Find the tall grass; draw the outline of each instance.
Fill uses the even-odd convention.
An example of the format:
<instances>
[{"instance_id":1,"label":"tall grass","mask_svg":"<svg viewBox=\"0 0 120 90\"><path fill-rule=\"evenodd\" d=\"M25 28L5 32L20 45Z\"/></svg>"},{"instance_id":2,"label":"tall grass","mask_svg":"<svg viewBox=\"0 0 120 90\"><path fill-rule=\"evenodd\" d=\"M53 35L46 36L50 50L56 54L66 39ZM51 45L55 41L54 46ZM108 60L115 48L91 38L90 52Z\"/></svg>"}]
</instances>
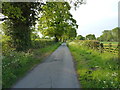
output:
<instances>
[{"instance_id":1,"label":"tall grass","mask_svg":"<svg viewBox=\"0 0 120 90\"><path fill-rule=\"evenodd\" d=\"M53 44L45 46L47 47L34 49L32 51L25 53L27 52L18 52L14 51L9 54L10 55L3 56L2 65L3 69L2 76L3 77L2 84L3 88L9 88L20 78L26 74L26 72L30 70L35 66L41 62L44 58L52 53L60 44L61 43L55 43Z\"/></svg>"},{"instance_id":2,"label":"tall grass","mask_svg":"<svg viewBox=\"0 0 120 90\"><path fill-rule=\"evenodd\" d=\"M119 65L118 56L116 55L114 55L108 52L109 53L105 52L107 53L101 53L96 50L88 49L89 48L82 46L78 46L80 45L74 42L72 42L68 44L70 49L70 51L71 51L75 61L77 73L78 74L78 78L83 89L84 88L120 88L120 84L119 81L120 83L118 72L120 71L119 69Z\"/></svg>"}]
</instances>

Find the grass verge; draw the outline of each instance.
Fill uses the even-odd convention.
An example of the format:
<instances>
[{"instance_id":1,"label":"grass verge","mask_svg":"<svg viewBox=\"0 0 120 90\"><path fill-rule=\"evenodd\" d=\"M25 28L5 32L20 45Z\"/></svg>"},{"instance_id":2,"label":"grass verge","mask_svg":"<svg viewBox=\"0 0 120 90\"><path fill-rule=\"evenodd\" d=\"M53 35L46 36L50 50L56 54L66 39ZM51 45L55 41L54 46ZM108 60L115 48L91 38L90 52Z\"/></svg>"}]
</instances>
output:
<instances>
[{"instance_id":1,"label":"grass verge","mask_svg":"<svg viewBox=\"0 0 120 90\"><path fill-rule=\"evenodd\" d=\"M5 88L9 88L19 79L24 76L24 75L38 64L42 62L44 58L50 55L53 51L57 49L57 48L60 44L61 43L57 43L55 44L49 45L43 48L39 49L34 49L30 52L27 53L23 52L11 52L9 56L7 56L3 57L2 63L3 68L2 72L3 70L2 75L2 87Z\"/></svg>"},{"instance_id":2,"label":"grass verge","mask_svg":"<svg viewBox=\"0 0 120 90\"><path fill-rule=\"evenodd\" d=\"M96 50L97 51L90 49L89 49L83 46L79 46L78 44L73 43L69 43L68 45L71 52L75 61L76 69L78 76L78 78L83 89L84 88L120 88L120 82L119 84L120 80L118 79L119 77L118 73L119 71L119 65L118 56L116 55L114 55L110 53L101 53Z\"/></svg>"}]
</instances>

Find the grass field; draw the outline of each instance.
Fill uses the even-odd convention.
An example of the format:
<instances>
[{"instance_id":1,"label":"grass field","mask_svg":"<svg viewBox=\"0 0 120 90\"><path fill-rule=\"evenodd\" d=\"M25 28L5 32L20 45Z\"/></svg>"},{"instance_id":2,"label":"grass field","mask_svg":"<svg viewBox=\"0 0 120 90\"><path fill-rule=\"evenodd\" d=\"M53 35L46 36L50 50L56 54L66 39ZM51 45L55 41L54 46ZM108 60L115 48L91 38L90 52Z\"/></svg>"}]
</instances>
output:
<instances>
[{"instance_id":1,"label":"grass field","mask_svg":"<svg viewBox=\"0 0 120 90\"><path fill-rule=\"evenodd\" d=\"M110 44L108 43L114 44L118 44L118 42L100 42L104 44Z\"/></svg>"},{"instance_id":2,"label":"grass field","mask_svg":"<svg viewBox=\"0 0 120 90\"><path fill-rule=\"evenodd\" d=\"M86 48L82 46L80 46L76 43L72 43L74 42L70 43L69 42L69 47L74 59L77 73L78 74L78 78L80 82L81 87L84 88L120 88L120 86L119 82L120 82L118 74L119 68L118 70L119 65L118 56L116 55L114 55L108 52L104 53L99 53L98 51Z\"/></svg>"},{"instance_id":3,"label":"grass field","mask_svg":"<svg viewBox=\"0 0 120 90\"><path fill-rule=\"evenodd\" d=\"M110 43L111 43L111 44L113 48L117 48L118 42L100 42L103 43L104 47L108 47Z\"/></svg>"},{"instance_id":4,"label":"grass field","mask_svg":"<svg viewBox=\"0 0 120 90\"><path fill-rule=\"evenodd\" d=\"M38 49L33 49L33 51L29 53L21 52L12 52L11 51L10 56L7 56L3 57L3 66L2 64L3 68L2 70L3 70L2 74L3 78L2 76L3 81L2 82L3 88L10 88L17 80L25 75L27 71L31 70L34 67L38 64L42 62L43 59L44 61L44 58L51 54L60 44L61 43L57 43L52 45L47 45L46 47Z\"/></svg>"}]
</instances>

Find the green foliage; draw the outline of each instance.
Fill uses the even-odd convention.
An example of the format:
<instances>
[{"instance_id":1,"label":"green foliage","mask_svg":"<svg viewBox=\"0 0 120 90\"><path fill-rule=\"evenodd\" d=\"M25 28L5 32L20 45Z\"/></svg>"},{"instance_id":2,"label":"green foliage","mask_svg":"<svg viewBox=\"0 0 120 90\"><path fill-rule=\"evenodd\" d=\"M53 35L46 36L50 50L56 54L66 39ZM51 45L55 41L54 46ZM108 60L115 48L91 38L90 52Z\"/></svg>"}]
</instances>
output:
<instances>
[{"instance_id":1,"label":"green foliage","mask_svg":"<svg viewBox=\"0 0 120 90\"><path fill-rule=\"evenodd\" d=\"M116 55L114 55L110 53L100 53L94 50L86 48L87 47L81 46L75 42L70 42L69 45L70 51L71 51L73 56L75 60L77 73L78 73L78 78L80 82L82 88L120 88L120 86L119 82L120 82L118 74L119 73L118 69L119 71L119 63L118 56Z\"/></svg>"},{"instance_id":2,"label":"green foliage","mask_svg":"<svg viewBox=\"0 0 120 90\"><path fill-rule=\"evenodd\" d=\"M52 40L48 40L44 39L44 40L37 39L32 42L33 46L32 44L33 47L26 52L17 52L16 53L15 48L11 48L11 42L12 44L10 36L3 35L2 39L1 43L2 42L3 55L2 58L3 56L2 62L2 66L4 71L2 75L3 75L3 87L6 88L4 87L9 87L20 77L26 73L26 71L27 71L37 63L41 63L39 62L44 58L44 54L46 53L50 53L54 50L56 49L59 44L59 43L57 44L53 41Z\"/></svg>"},{"instance_id":3,"label":"green foliage","mask_svg":"<svg viewBox=\"0 0 120 90\"><path fill-rule=\"evenodd\" d=\"M2 3L2 13L9 18L7 19L9 20L5 21L5 23L3 27L5 27L3 31L4 31L5 35L11 36L12 40L13 40L13 44L14 48L18 51L25 51L31 47L31 32L32 32L31 28L34 24L35 26L35 22L37 19L38 11L39 11L42 9L40 8L42 4L37 2L6 2Z\"/></svg>"},{"instance_id":4,"label":"green foliage","mask_svg":"<svg viewBox=\"0 0 120 90\"><path fill-rule=\"evenodd\" d=\"M0 42L2 42L3 56L2 55L3 60L3 64L2 66L3 70L2 75L3 73L3 88L10 88L13 83L14 83L21 77L29 70L35 65L41 62L42 59L51 53L59 46L59 43L56 43L50 40L39 40L39 37L35 34L37 33L33 33L33 27L35 26L36 22L35 22L38 18L40 12L42 9L42 14L40 14L46 17L40 17L40 22L42 26L40 26L41 30L46 29L47 29L47 31L42 33L44 33L44 35L54 36L58 39L61 39L62 36L65 39L70 38L68 39L73 39L76 35L76 28L78 28L77 24L76 23L76 19L75 21L69 11L71 7L69 5L67 2L63 3L49 3L41 9L41 6L45 4L41 3L43 1L38 2L3 2L2 5L2 13L6 16L5 21L2 26L2 32L5 32L2 34L5 34ZM71 1L71 3L74 3L74 5L76 8L81 1L82 3L82 0L75 0L75 2Z\"/></svg>"},{"instance_id":5,"label":"green foliage","mask_svg":"<svg viewBox=\"0 0 120 90\"><path fill-rule=\"evenodd\" d=\"M1 36L2 38L0 41L2 44L2 54L4 55L8 55L10 52L15 50L16 49L12 47L12 42L11 37L6 35L3 35Z\"/></svg>"},{"instance_id":6,"label":"green foliage","mask_svg":"<svg viewBox=\"0 0 120 90\"><path fill-rule=\"evenodd\" d=\"M37 39L33 41L32 42L32 47L35 49L39 48L43 48L47 45L51 45L55 43L53 40L49 39Z\"/></svg>"},{"instance_id":7,"label":"green foliage","mask_svg":"<svg viewBox=\"0 0 120 90\"><path fill-rule=\"evenodd\" d=\"M81 36L83 35L79 35L75 38L78 40L85 40L85 37Z\"/></svg>"},{"instance_id":8,"label":"green foliage","mask_svg":"<svg viewBox=\"0 0 120 90\"><path fill-rule=\"evenodd\" d=\"M19 18L23 19L22 12L20 8L19 7L15 7L12 5L10 4L12 3L6 2L2 4L3 8L4 9L2 9L5 16L8 16L8 18L13 18L14 19Z\"/></svg>"},{"instance_id":9,"label":"green foliage","mask_svg":"<svg viewBox=\"0 0 120 90\"><path fill-rule=\"evenodd\" d=\"M69 0L69 2L70 2L72 6L75 10L80 7L81 4L86 4L86 0Z\"/></svg>"},{"instance_id":10,"label":"green foliage","mask_svg":"<svg viewBox=\"0 0 120 90\"><path fill-rule=\"evenodd\" d=\"M33 57L32 59L32 54L21 52L11 52L10 55L3 56L3 61L2 62L3 66L2 64L3 70L5 72L2 73L3 79L3 83L2 83L4 88L7 86L9 86L14 83L17 78L17 76L18 76L22 74L25 69L26 71L26 66L27 68L30 63L31 65L31 63L34 59ZM23 68L24 66L24 70Z\"/></svg>"},{"instance_id":11,"label":"green foliage","mask_svg":"<svg viewBox=\"0 0 120 90\"><path fill-rule=\"evenodd\" d=\"M71 16L69 9L70 11L70 7L71 8L67 2L47 2L45 6L42 7L43 11L41 15L41 19L40 17L39 21L40 19L39 24L39 29L44 36L46 36L55 37L57 42L58 40L59 39L63 39L72 38L76 36L76 28L78 27L76 23L76 20L73 19L72 14Z\"/></svg>"},{"instance_id":12,"label":"green foliage","mask_svg":"<svg viewBox=\"0 0 120 90\"><path fill-rule=\"evenodd\" d=\"M7 53L4 57L3 55L2 66L3 70L2 75L3 82L2 80L3 89L4 88L9 88L21 77L26 74L27 70L28 71L35 66L35 65L40 63L44 58L45 57L51 54L60 44L58 43L53 43L51 44L46 44L46 45L44 44L44 48L40 48L32 49L28 50L28 52L21 52L11 51L8 55ZM44 43L38 43L36 43L40 45Z\"/></svg>"},{"instance_id":13,"label":"green foliage","mask_svg":"<svg viewBox=\"0 0 120 90\"><path fill-rule=\"evenodd\" d=\"M96 40L74 40L73 44L74 42L81 46L88 47L86 48L98 49L98 48L100 44L100 42Z\"/></svg>"},{"instance_id":14,"label":"green foliage","mask_svg":"<svg viewBox=\"0 0 120 90\"><path fill-rule=\"evenodd\" d=\"M86 35L86 40L96 40L96 38L94 34L90 34Z\"/></svg>"},{"instance_id":15,"label":"green foliage","mask_svg":"<svg viewBox=\"0 0 120 90\"><path fill-rule=\"evenodd\" d=\"M41 13L42 17L40 19L40 23L43 25L39 27L43 29L39 29L41 30L45 30L42 32L44 35L53 36L57 39L55 40L58 41L58 39L68 39L66 38L73 39L76 35L76 28L78 27L76 24L76 20L73 19L72 16L69 11L71 7L70 6L67 2L57 2L59 3L51 2L46 2L46 3L45 7L43 2L42 4L42 1L38 2L3 2L2 5L2 13L8 18L5 22L3 28L4 28L3 30L5 34L6 35L10 36L13 42L11 43L13 44L12 46L18 51L25 51L30 48L32 43L31 42L31 38L36 38L36 35L31 35L32 31L31 27L35 26L36 22L35 21L37 20L41 10L44 11ZM80 2L82 5L83 0L78 0L74 2L72 1L69 2L72 3L73 3L75 7L79 6ZM42 6L44 7L42 9L41 6Z\"/></svg>"},{"instance_id":16,"label":"green foliage","mask_svg":"<svg viewBox=\"0 0 120 90\"><path fill-rule=\"evenodd\" d=\"M39 35L36 33L32 33L31 38L32 40L39 39L40 39Z\"/></svg>"},{"instance_id":17,"label":"green foliage","mask_svg":"<svg viewBox=\"0 0 120 90\"><path fill-rule=\"evenodd\" d=\"M77 27L76 22L72 17L72 16L68 10L71 8L67 2L65 2L61 4L53 4L55 3L50 4L49 2L45 2L48 4L42 8L44 9L41 9L41 6L46 5L42 2L44 1L42 0L38 2L3 2L2 5L2 13L7 17L3 20L6 20L3 27L4 28L3 30L5 34L6 35L11 37L12 41L12 46L18 51L25 51L31 47L31 38L33 39L36 38L36 35L33 35L31 36L32 31L31 27L34 26L35 26L36 22L35 21L37 20L41 10L43 11L42 14L42 15L46 15L46 13L48 17L41 18L41 22L42 20L44 23L45 19L47 21L46 24L43 23L41 28L44 29L45 32L42 32L46 35L48 34L51 36L55 36L56 40L58 40L58 38L62 37L66 39L67 36L67 38L71 38L73 39L76 35L76 31L75 27L76 25ZM80 5L84 3L84 0L73 0L75 1L70 0L71 6L75 8L75 9ZM63 32L66 28L66 31L69 27L69 31L63 33ZM50 17L51 19L54 22L50 22ZM48 29L47 30L46 32L44 28ZM71 23L73 27L71 27L70 23ZM66 27L65 29L65 25L67 25ZM47 28L48 27L50 28Z\"/></svg>"},{"instance_id":18,"label":"green foliage","mask_svg":"<svg viewBox=\"0 0 120 90\"><path fill-rule=\"evenodd\" d=\"M102 35L96 39L99 39L97 40L110 42L112 41L113 42L118 42L119 38L118 40L118 32L120 29L117 27L111 30L104 30Z\"/></svg>"}]
</instances>

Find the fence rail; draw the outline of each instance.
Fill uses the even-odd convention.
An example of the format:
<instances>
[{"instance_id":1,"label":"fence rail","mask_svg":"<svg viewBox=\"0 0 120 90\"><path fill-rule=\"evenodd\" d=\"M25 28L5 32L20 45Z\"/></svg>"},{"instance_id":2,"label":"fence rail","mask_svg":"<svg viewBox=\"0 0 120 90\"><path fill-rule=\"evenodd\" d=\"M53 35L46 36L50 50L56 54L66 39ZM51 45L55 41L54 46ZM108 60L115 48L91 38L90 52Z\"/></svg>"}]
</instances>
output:
<instances>
[{"instance_id":1,"label":"fence rail","mask_svg":"<svg viewBox=\"0 0 120 90\"><path fill-rule=\"evenodd\" d=\"M102 52L100 53L106 52L110 52L114 54L118 54L118 49L119 45L118 44L114 44L108 43L110 44L102 44L104 43L100 44L100 47L98 49ZM115 46L116 46L116 47L115 48Z\"/></svg>"}]
</instances>

